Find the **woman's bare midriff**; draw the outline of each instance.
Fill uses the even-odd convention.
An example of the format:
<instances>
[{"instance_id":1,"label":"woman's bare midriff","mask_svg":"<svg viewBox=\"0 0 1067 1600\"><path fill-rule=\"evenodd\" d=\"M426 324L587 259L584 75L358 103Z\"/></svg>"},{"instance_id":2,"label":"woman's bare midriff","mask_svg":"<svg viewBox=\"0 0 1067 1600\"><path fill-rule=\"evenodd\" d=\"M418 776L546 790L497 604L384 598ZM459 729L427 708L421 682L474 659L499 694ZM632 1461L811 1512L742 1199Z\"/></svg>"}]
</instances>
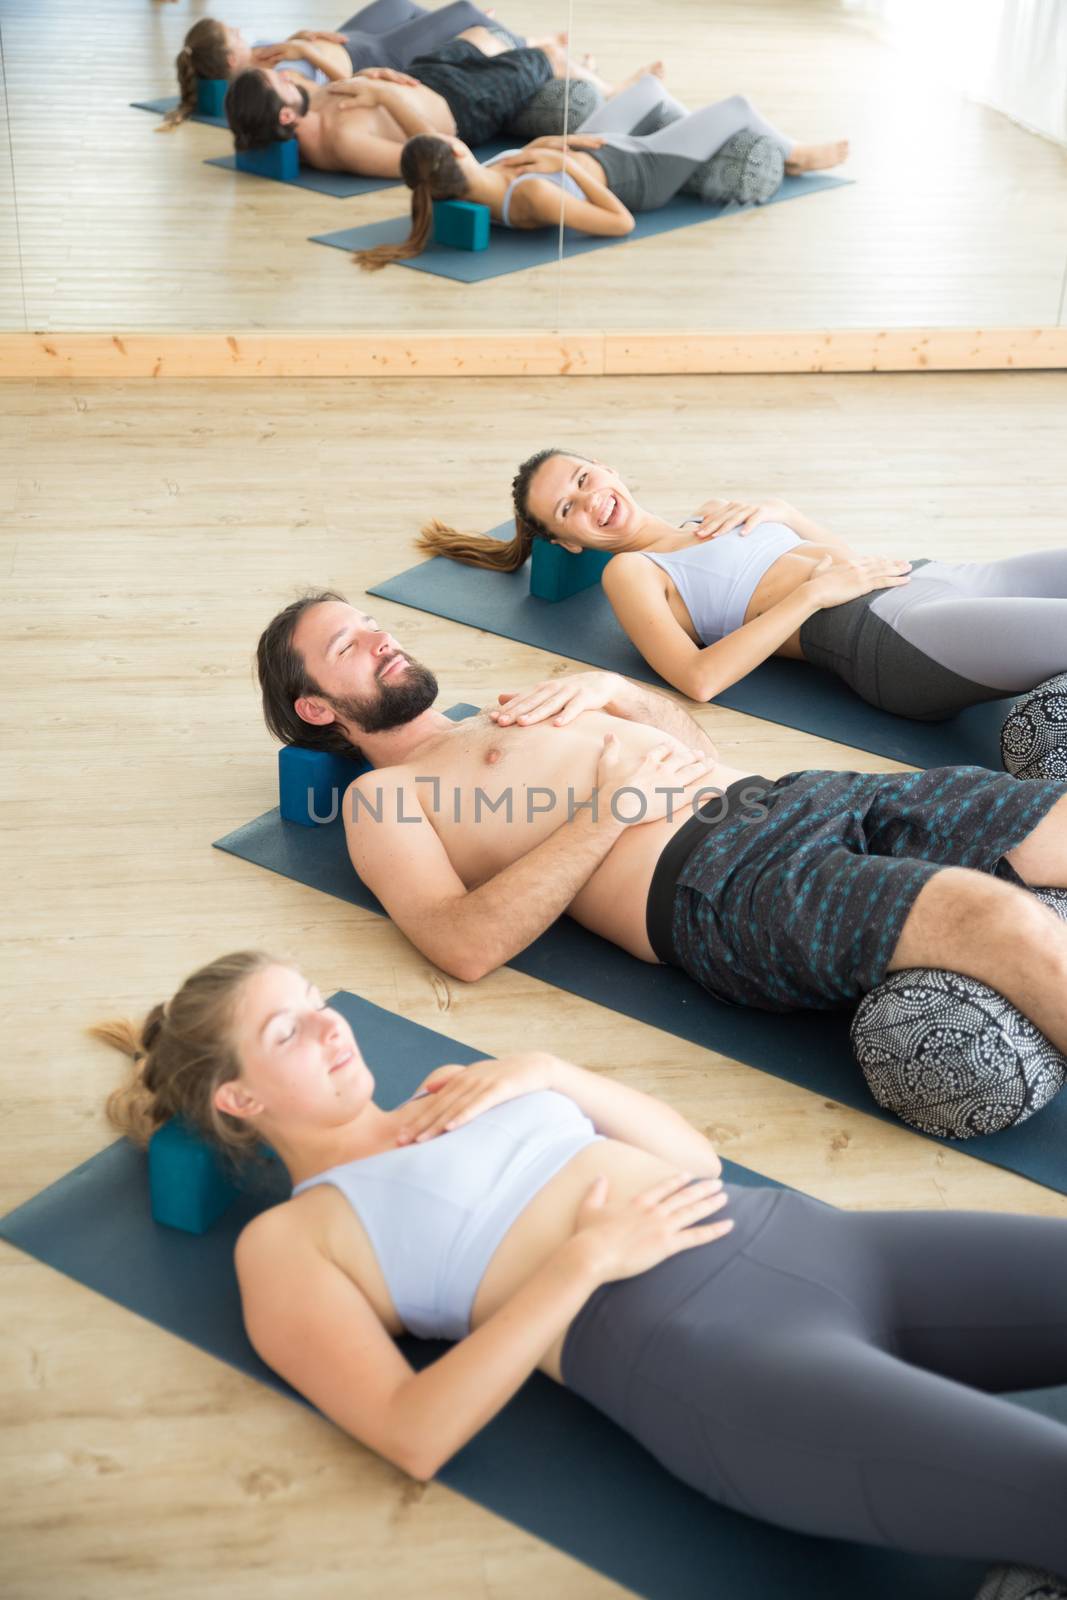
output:
<instances>
[{"instance_id":1,"label":"woman's bare midriff","mask_svg":"<svg viewBox=\"0 0 1067 1600\"><path fill-rule=\"evenodd\" d=\"M603 1174L609 1179L609 1205L626 1202L675 1170L662 1158L615 1140L601 1139L579 1151L531 1200L510 1227L491 1258L475 1295L471 1316L471 1330L482 1325L572 1236L579 1208L595 1178ZM323 1185L309 1190L290 1203L309 1213L308 1227L316 1234L324 1251L362 1291L388 1332L396 1338L405 1332L366 1230L342 1193L331 1186ZM538 1365L548 1375L561 1382L560 1358L569 1322L550 1343Z\"/></svg>"},{"instance_id":2,"label":"woman's bare midriff","mask_svg":"<svg viewBox=\"0 0 1067 1600\"><path fill-rule=\"evenodd\" d=\"M827 555L837 561L849 560L854 553L838 545L822 545L805 541L801 545L781 555L762 576L745 611L744 623L750 622L772 608L793 593L810 578L814 567ZM704 644L694 626L689 612L676 586L664 569L658 569L662 574L671 611L680 625L696 644ZM774 653L796 659L804 659L798 629ZM692 548L708 542L694 539L690 544L679 548Z\"/></svg>"}]
</instances>

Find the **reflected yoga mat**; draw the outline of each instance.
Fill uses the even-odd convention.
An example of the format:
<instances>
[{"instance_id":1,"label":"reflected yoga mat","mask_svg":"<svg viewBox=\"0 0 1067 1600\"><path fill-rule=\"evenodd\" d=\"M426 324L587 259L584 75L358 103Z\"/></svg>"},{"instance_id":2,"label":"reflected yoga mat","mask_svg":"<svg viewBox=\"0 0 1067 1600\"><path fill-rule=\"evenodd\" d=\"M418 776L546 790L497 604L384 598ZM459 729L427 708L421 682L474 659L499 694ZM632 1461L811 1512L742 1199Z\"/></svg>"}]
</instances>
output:
<instances>
[{"instance_id":1,"label":"reflected yoga mat","mask_svg":"<svg viewBox=\"0 0 1067 1600\"><path fill-rule=\"evenodd\" d=\"M165 116L179 105L179 96L171 96L130 103L132 108L141 109L159 116ZM215 116L194 112L187 120L229 130L225 116Z\"/></svg>"},{"instance_id":2,"label":"reflected yoga mat","mask_svg":"<svg viewBox=\"0 0 1067 1600\"><path fill-rule=\"evenodd\" d=\"M337 198L348 198L400 186L402 180L398 177L394 178L365 177L343 172L321 171L301 163L297 177L291 179L277 178L267 174L240 172L241 177L261 178ZM237 172L235 155L209 158L205 164ZM481 160L486 160L507 148L506 144L498 142L480 148L476 153Z\"/></svg>"},{"instance_id":3,"label":"reflected yoga mat","mask_svg":"<svg viewBox=\"0 0 1067 1600\"><path fill-rule=\"evenodd\" d=\"M484 281L530 268L555 263L559 258L559 234L555 227L525 231L494 227L488 250L474 251L459 250L431 243L420 255L398 262L400 266L466 283ZM623 238L590 237L570 229L564 229L562 252L564 259L713 220L749 208L734 202L713 206L681 194L659 209L637 215L635 229ZM312 237L311 241L349 251L367 249L379 244L400 242L408 237L411 219L407 216ZM854 181L816 174L786 178L768 206L826 189L839 187Z\"/></svg>"},{"instance_id":4,"label":"reflected yoga mat","mask_svg":"<svg viewBox=\"0 0 1067 1600\"><path fill-rule=\"evenodd\" d=\"M438 1480L650 1600L706 1600L709 1595L749 1595L771 1600L809 1593L825 1600L970 1600L980 1580L980 1568L970 1563L899 1555L856 1545L792 1534L718 1507L669 1475L649 1454L589 1405L537 1372L503 1410L441 1470ZM244 1198L202 1238L155 1225L150 1215L146 1157L121 1139L0 1221L0 1235L27 1253L284 1394L300 1399L257 1358L243 1331L232 1254L236 1234L252 1214L285 1192L262 1199ZM435 1066L478 1059L478 1052L344 992L331 1000L350 1022L377 1080L377 1100L385 1108L396 1106ZM1067 1389L1029 1393L1022 1402L1057 1419L1067 1418ZM448 1347L404 1338L400 1347L417 1368L427 1365ZM735 1183L770 1182L727 1161L724 1174Z\"/></svg>"},{"instance_id":5,"label":"reflected yoga mat","mask_svg":"<svg viewBox=\"0 0 1067 1600\"><path fill-rule=\"evenodd\" d=\"M507 965L515 970L688 1041L699 1044L884 1121L899 1121L874 1103L849 1045L850 1012L768 1013L716 1001L680 970L643 962L563 916ZM215 842L215 847L360 908L384 915L381 905L358 878L350 862L341 818L314 828L286 822L277 807ZM1067 1090L1028 1121L1000 1133L968 1141L938 1140L986 1162L1011 1170L1064 1194L1067 1189ZM461 705L447 713L457 719L477 709Z\"/></svg>"},{"instance_id":6,"label":"reflected yoga mat","mask_svg":"<svg viewBox=\"0 0 1067 1600\"><path fill-rule=\"evenodd\" d=\"M980 765L1001 771L999 734L1012 699L987 702L943 723L918 722L870 707L832 674L800 662L774 658L717 697L714 703L920 768L944 765ZM370 588L369 593L660 687L667 688L623 633L599 584L561 601L544 602L529 593L529 562L516 573L501 573L467 566L436 556ZM490 531L505 540L515 535L511 520ZM499 689L523 686L501 683Z\"/></svg>"}]
</instances>

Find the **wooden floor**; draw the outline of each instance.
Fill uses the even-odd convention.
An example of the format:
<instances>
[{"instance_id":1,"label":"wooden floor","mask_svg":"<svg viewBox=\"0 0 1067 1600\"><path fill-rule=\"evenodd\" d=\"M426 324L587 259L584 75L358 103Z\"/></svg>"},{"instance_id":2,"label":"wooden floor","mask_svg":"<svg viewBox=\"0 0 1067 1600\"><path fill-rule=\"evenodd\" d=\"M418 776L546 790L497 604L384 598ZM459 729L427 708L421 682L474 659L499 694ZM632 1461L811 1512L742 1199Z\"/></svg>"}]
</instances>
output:
<instances>
[{"instance_id":1,"label":"wooden floor","mask_svg":"<svg viewBox=\"0 0 1067 1600\"><path fill-rule=\"evenodd\" d=\"M246 329L685 327L736 329L1047 326L1057 321L1067 249L1067 151L936 85L924 64L891 48L836 0L574 0L572 32L577 51L592 50L610 78L662 56L674 91L693 107L735 92L746 92L774 122L799 139L852 137L851 186L467 287L395 267L373 277L360 273L343 253L307 243L309 235L401 214L404 194L395 189L343 202L204 166L204 158L230 151L227 132L195 124L158 136L154 117L128 108L131 100L174 92L173 59L192 20L218 8L203 1L101 0L88 11L78 0L4 0L2 43L13 151L0 148L0 327L35 330ZM253 37L277 37L293 24L337 26L340 0L230 0L222 13ZM512 24L533 34L566 25L569 0L506 0L497 9Z\"/></svg>"},{"instance_id":2,"label":"wooden floor","mask_svg":"<svg viewBox=\"0 0 1067 1600\"><path fill-rule=\"evenodd\" d=\"M111 1142L100 1110L119 1063L81 1031L94 1018L145 1011L196 965L226 950L255 944L296 956L327 992L341 986L490 1053L533 1041L666 1097L742 1163L833 1202L862 1208L958 1206L1067 1216L1067 1198L504 969L472 987L441 976L382 920L210 849L210 841L275 803L273 746L260 723L250 661L260 626L305 583L338 586L352 596L413 561L409 538L427 513L486 528L502 519L512 468L534 446L561 441L626 463L646 504L679 516L707 493L782 493L870 551L984 557L1065 543L1061 462L1067 395L1059 374L543 381L29 384L0 387L0 495L10 508L2 543L5 784L2 872L8 903L0 967L5 1113L0 1125L0 1214ZM379 1600L540 1600L606 1600L616 1586L439 1485L418 1487L325 1422L6 1246L0 1247L0 1366L0 1586L7 1600ZM480 702L568 665L555 657L381 601L376 613L440 674L444 698ZM712 706L697 713L732 763L771 773L820 764L887 770L893 764Z\"/></svg>"}]
</instances>

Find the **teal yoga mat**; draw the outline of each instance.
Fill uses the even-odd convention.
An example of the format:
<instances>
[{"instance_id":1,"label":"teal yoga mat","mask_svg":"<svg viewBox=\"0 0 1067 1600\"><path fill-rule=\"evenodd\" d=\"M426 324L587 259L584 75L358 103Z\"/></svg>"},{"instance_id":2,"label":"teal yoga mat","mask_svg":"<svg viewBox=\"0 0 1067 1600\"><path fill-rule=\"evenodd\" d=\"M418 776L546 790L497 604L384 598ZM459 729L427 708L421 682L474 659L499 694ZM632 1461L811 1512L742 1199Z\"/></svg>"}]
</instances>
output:
<instances>
[{"instance_id":1,"label":"teal yoga mat","mask_svg":"<svg viewBox=\"0 0 1067 1600\"><path fill-rule=\"evenodd\" d=\"M132 108L141 109L162 117L178 107L179 96L171 96L130 103ZM213 116L195 112L187 120L221 128L228 130L228 125L224 116Z\"/></svg>"},{"instance_id":2,"label":"teal yoga mat","mask_svg":"<svg viewBox=\"0 0 1067 1600\"><path fill-rule=\"evenodd\" d=\"M562 601L546 602L529 594L529 562L516 573L492 572L436 556L370 588L369 593L656 686L666 687L623 633L599 584ZM922 768L943 765L980 765L1001 771L999 733L1012 699L999 700L975 707L944 723L923 723L871 708L828 671L777 657L716 697L716 704ZM491 530L492 535L509 540L515 533L511 520ZM524 687L510 683L493 686L500 689Z\"/></svg>"},{"instance_id":3,"label":"teal yoga mat","mask_svg":"<svg viewBox=\"0 0 1067 1600\"><path fill-rule=\"evenodd\" d=\"M717 1002L680 970L642 962L564 916L507 964L515 970L688 1041L700 1044L884 1121L898 1122L874 1103L848 1043L850 1013L809 1011L782 1015ZM349 860L341 818L315 828L285 822L277 807L215 842L215 847L360 908L384 915L381 905L358 878ZM1031 1119L1006 1131L971 1141L940 1141L986 1162L1009 1169L1061 1193L1067 1193L1067 1090ZM476 708L460 705L447 714L458 718Z\"/></svg>"},{"instance_id":4,"label":"teal yoga mat","mask_svg":"<svg viewBox=\"0 0 1067 1600\"><path fill-rule=\"evenodd\" d=\"M782 1600L801 1594L836 1600L971 1600L981 1569L969 1563L898 1555L855 1545L792 1534L722 1509L671 1477L652 1457L607 1419L541 1374L535 1374L496 1418L445 1466L439 1476L448 1486L650 1600L705 1600L714 1595ZM0 1220L0 1235L26 1253L290 1397L300 1399L258 1359L244 1335L232 1258L235 1237L247 1218L282 1194L244 1199L203 1238L160 1228L149 1215L146 1157L121 1140ZM343 992L330 1000L348 1018L377 1080L377 1099L386 1109L396 1105L433 1069L447 1061L471 1062L479 1052ZM1067 1389L1029 1393L1022 1402L1058 1419L1067 1418ZM417 1368L436 1358L447 1346L405 1338L401 1346ZM739 1184L771 1181L727 1161L726 1177ZM359 1552L352 1557L358 1586Z\"/></svg>"},{"instance_id":5,"label":"teal yoga mat","mask_svg":"<svg viewBox=\"0 0 1067 1600\"><path fill-rule=\"evenodd\" d=\"M511 231L500 227L492 229L489 248L475 253L431 244L418 256L398 262L400 266L466 283L480 282L530 268L555 263L560 255L558 230ZM638 214L635 230L624 238L592 238L569 229L564 230L563 257L568 258L709 221L746 209L735 203L714 207L682 194L657 210ZM315 236L311 241L348 251L370 248L379 244L401 242L410 232L410 220L408 216ZM775 204L843 185L853 181L818 174L787 178L769 204Z\"/></svg>"}]
</instances>

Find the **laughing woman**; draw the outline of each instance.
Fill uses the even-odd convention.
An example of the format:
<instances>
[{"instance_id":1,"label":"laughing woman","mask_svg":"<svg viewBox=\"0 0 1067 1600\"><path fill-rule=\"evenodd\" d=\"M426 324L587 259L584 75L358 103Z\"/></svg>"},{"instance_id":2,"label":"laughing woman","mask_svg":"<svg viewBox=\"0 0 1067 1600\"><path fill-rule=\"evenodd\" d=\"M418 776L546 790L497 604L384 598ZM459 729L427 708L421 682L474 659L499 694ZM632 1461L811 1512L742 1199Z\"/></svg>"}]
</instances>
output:
<instances>
[{"instance_id":1,"label":"laughing woman","mask_svg":"<svg viewBox=\"0 0 1067 1600\"><path fill-rule=\"evenodd\" d=\"M981 1596L1067 1600L1067 1587L1038 1568L1067 1573L1067 1427L998 1397L1002 1392L1067 1382L1067 1222L1051 1218L956 1212L846 1212L787 1189L723 1184L714 1147L675 1111L647 1095L539 1051L435 1070L411 1100L388 1112L373 1102L374 1081L348 1024L292 966L248 952L203 967L139 1027L115 1022L93 1031L135 1058L131 1083L108 1104L118 1128L140 1136L175 1115L237 1155L266 1141L289 1170L292 1197L255 1217L237 1241L236 1264L247 1335L263 1359L339 1426L416 1478L428 1479L506 1404L536 1368L609 1415L679 1478L718 1503L797 1531L903 1550L1013 1564L990 1573ZM416 1373L393 1341L404 1332L456 1342L441 1358Z\"/></svg>"},{"instance_id":2,"label":"laughing woman","mask_svg":"<svg viewBox=\"0 0 1067 1600\"><path fill-rule=\"evenodd\" d=\"M942 562L862 555L781 499L755 506L714 500L678 527L641 508L614 469L579 455L549 448L524 461L512 483L517 536L509 542L461 534L437 521L422 529L419 545L429 553L500 570L517 570L528 557L536 537L576 553L586 549L612 554L601 579L619 623L650 666L666 681L695 700L709 701L776 654L828 669L877 708L926 722L943 720L974 704L1028 691L1067 669L1067 550L1031 553L989 562Z\"/></svg>"}]
</instances>

